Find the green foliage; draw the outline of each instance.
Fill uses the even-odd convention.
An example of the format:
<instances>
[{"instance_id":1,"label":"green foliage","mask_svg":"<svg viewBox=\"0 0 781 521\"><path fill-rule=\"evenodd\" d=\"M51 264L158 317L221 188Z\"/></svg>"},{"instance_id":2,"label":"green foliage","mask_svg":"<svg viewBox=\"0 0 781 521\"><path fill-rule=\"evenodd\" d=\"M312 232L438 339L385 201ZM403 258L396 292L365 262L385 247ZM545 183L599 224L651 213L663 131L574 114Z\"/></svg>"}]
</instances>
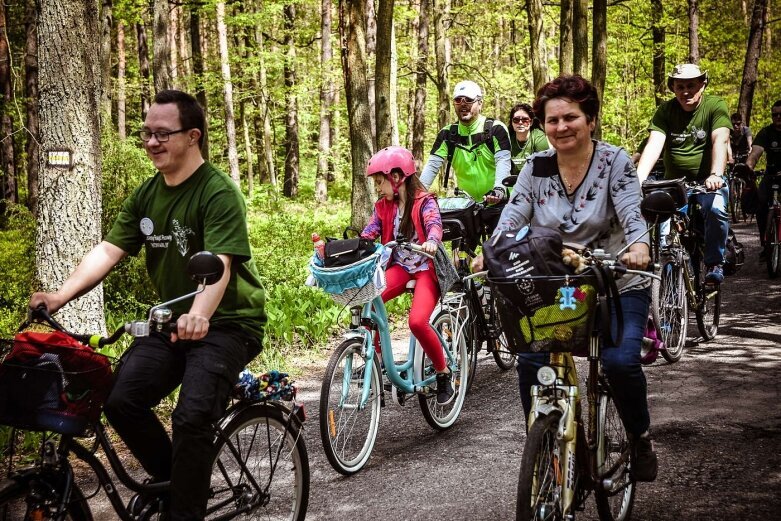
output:
<instances>
[{"instance_id":1,"label":"green foliage","mask_svg":"<svg viewBox=\"0 0 781 521\"><path fill-rule=\"evenodd\" d=\"M0 279L0 337L10 337L24 319L30 295L35 291L35 234L35 219L25 207L4 202L0 212L0 263L3 275Z\"/></svg>"}]
</instances>

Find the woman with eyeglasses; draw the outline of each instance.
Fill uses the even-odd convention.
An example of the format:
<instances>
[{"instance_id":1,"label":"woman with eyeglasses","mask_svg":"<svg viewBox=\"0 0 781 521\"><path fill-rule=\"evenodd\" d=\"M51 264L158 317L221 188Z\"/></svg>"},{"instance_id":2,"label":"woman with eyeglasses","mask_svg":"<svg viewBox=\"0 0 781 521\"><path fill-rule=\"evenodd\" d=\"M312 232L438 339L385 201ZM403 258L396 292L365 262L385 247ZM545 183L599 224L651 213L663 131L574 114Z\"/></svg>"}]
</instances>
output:
<instances>
[{"instance_id":1,"label":"woman with eyeglasses","mask_svg":"<svg viewBox=\"0 0 781 521\"><path fill-rule=\"evenodd\" d=\"M532 107L528 104L524 103L518 103L509 111L508 125L514 132L514 137L511 141L511 151L512 169L511 174L516 175L521 169L526 158L536 152L549 149L550 146L546 136L534 114Z\"/></svg>"}]
</instances>

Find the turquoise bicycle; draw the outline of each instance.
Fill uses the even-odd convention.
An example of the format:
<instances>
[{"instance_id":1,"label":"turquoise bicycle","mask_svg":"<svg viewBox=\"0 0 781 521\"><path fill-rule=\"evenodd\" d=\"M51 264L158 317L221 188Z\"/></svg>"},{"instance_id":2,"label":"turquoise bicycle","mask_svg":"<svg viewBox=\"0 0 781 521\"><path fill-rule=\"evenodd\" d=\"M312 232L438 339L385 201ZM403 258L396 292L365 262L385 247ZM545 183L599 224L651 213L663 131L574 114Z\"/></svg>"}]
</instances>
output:
<instances>
[{"instance_id":1,"label":"turquoise bicycle","mask_svg":"<svg viewBox=\"0 0 781 521\"><path fill-rule=\"evenodd\" d=\"M384 287L384 255L396 246L427 255L415 244L391 242L379 247L371 257L347 266L336 268L310 267L317 284L338 302L351 307L351 327L330 358L321 388L319 425L322 443L329 462L340 474L351 475L362 469L370 458L377 437L381 408L386 404L386 392L398 405L404 405L409 397L416 395L424 418L436 430L446 430L454 424L462 409L466 392L469 367L463 310L466 306L463 293L459 304L457 295L451 293L433 312L431 322L444 348L455 394L448 403L438 405L436 397L436 372L417 340L411 335L405 359L396 360L393 353L386 308L380 296ZM412 280L406 287L411 290L415 286ZM331 281L339 279L335 286Z\"/></svg>"}]
</instances>

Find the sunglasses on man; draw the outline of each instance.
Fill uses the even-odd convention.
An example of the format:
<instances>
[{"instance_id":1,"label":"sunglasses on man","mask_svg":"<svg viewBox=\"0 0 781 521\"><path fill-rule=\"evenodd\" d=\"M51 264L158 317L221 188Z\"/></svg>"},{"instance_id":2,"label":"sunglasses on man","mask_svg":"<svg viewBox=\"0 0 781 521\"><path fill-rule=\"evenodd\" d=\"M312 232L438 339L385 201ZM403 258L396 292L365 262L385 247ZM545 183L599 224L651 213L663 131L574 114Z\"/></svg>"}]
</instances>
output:
<instances>
[{"instance_id":1,"label":"sunglasses on man","mask_svg":"<svg viewBox=\"0 0 781 521\"><path fill-rule=\"evenodd\" d=\"M459 105L463 105L465 104L470 105L481 99L479 98L471 98L464 96L458 96L454 98L453 99L454 104Z\"/></svg>"}]
</instances>

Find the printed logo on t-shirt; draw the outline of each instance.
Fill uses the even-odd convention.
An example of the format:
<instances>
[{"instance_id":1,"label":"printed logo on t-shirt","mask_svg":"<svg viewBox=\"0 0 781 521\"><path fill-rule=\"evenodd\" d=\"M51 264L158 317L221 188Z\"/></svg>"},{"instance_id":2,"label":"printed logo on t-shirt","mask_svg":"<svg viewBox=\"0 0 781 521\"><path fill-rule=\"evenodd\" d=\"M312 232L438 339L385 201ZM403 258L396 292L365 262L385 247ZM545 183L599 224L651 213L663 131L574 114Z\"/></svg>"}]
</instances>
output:
<instances>
[{"instance_id":1,"label":"printed logo on t-shirt","mask_svg":"<svg viewBox=\"0 0 781 521\"><path fill-rule=\"evenodd\" d=\"M700 144L705 142L707 135L706 130L693 126L689 129L688 129L682 133L671 133L671 143L674 145L682 145L690 136L694 144Z\"/></svg>"},{"instance_id":2,"label":"printed logo on t-shirt","mask_svg":"<svg viewBox=\"0 0 781 521\"><path fill-rule=\"evenodd\" d=\"M154 230L154 224L152 220L148 217L144 217L140 222L140 229L142 233L146 236L148 236L152 234Z\"/></svg>"},{"instance_id":3,"label":"printed logo on t-shirt","mask_svg":"<svg viewBox=\"0 0 781 521\"><path fill-rule=\"evenodd\" d=\"M180 225L177 219L172 220L173 233L173 237L180 255L185 256L189 252L188 236L194 235L194 232L188 227Z\"/></svg>"}]
</instances>

